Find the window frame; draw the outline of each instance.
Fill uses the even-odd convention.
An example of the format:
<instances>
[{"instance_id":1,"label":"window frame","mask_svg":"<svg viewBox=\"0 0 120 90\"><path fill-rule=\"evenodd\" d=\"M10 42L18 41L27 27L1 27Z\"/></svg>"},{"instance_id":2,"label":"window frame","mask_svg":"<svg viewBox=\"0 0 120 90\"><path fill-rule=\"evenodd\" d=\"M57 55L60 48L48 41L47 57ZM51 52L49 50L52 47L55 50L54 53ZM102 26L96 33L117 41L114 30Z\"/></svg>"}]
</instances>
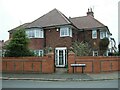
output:
<instances>
[{"instance_id":1,"label":"window frame","mask_svg":"<svg viewBox=\"0 0 120 90\"><path fill-rule=\"evenodd\" d=\"M31 28L26 30L26 34L28 38L44 38L44 30L40 28Z\"/></svg>"},{"instance_id":2,"label":"window frame","mask_svg":"<svg viewBox=\"0 0 120 90\"><path fill-rule=\"evenodd\" d=\"M96 50L94 51L93 52L93 56L98 56L98 51ZM95 55L96 52L97 55Z\"/></svg>"},{"instance_id":3,"label":"window frame","mask_svg":"<svg viewBox=\"0 0 120 90\"><path fill-rule=\"evenodd\" d=\"M72 37L72 28L70 27L60 27L60 37L68 37L66 36Z\"/></svg>"},{"instance_id":4,"label":"window frame","mask_svg":"<svg viewBox=\"0 0 120 90\"><path fill-rule=\"evenodd\" d=\"M100 31L100 39L102 39L108 36L106 31Z\"/></svg>"},{"instance_id":5,"label":"window frame","mask_svg":"<svg viewBox=\"0 0 120 90\"><path fill-rule=\"evenodd\" d=\"M44 56L44 50L34 50L34 54L41 57Z\"/></svg>"},{"instance_id":6,"label":"window frame","mask_svg":"<svg viewBox=\"0 0 120 90\"><path fill-rule=\"evenodd\" d=\"M92 39L97 39L97 31L98 30L94 29L92 31Z\"/></svg>"}]
</instances>

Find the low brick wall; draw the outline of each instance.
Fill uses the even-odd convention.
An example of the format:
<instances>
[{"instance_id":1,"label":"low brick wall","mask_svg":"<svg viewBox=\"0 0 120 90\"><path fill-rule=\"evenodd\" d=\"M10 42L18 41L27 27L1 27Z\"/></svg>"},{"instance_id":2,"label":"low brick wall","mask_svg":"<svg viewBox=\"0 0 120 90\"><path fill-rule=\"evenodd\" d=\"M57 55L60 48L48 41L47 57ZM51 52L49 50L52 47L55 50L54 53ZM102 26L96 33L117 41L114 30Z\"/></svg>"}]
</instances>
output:
<instances>
[{"instance_id":1,"label":"low brick wall","mask_svg":"<svg viewBox=\"0 0 120 90\"><path fill-rule=\"evenodd\" d=\"M50 53L52 54L49 54L43 57L16 57L18 58L14 57L6 57L2 58L2 72L5 73L54 73L54 54Z\"/></svg>"},{"instance_id":2,"label":"low brick wall","mask_svg":"<svg viewBox=\"0 0 120 90\"><path fill-rule=\"evenodd\" d=\"M54 55L52 52L51 54L49 54L43 57L16 57L18 58L14 57L6 57L2 58L2 61L0 59L0 66L2 62L2 69L1 67L0 70L1 71L4 73L53 73L55 72ZM72 69L71 64L86 64L86 67L84 69L84 73L96 73L107 72L120 71L119 65L120 63L120 57L107 57L99 56L95 57L89 56L82 57L84 56L75 56L75 54L73 53L68 53L68 73L73 73L73 67ZM74 72L77 73L82 73L82 68L80 67L76 67L75 69L74 67Z\"/></svg>"},{"instance_id":3,"label":"low brick wall","mask_svg":"<svg viewBox=\"0 0 120 90\"><path fill-rule=\"evenodd\" d=\"M108 57L100 56L95 57L91 56L75 56L75 54L73 53L69 53L68 56L68 73L73 73L73 67L72 69L71 64L86 64L86 67L84 69L84 73L95 73L106 72L119 71L120 69L118 66L120 62L120 57L114 57L116 56L112 57ZM75 73L81 73L82 71L82 67L75 67L74 70Z\"/></svg>"}]
</instances>

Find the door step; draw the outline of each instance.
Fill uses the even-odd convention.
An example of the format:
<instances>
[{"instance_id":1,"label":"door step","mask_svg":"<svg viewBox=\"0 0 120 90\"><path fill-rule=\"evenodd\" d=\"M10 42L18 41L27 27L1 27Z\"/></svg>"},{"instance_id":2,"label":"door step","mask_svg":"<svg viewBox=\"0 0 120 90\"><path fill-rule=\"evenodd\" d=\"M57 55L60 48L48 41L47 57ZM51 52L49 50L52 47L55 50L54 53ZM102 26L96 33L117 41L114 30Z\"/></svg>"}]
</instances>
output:
<instances>
[{"instance_id":1,"label":"door step","mask_svg":"<svg viewBox=\"0 0 120 90\"><path fill-rule=\"evenodd\" d=\"M67 73L67 68L56 68L55 73L59 74L66 73Z\"/></svg>"}]
</instances>

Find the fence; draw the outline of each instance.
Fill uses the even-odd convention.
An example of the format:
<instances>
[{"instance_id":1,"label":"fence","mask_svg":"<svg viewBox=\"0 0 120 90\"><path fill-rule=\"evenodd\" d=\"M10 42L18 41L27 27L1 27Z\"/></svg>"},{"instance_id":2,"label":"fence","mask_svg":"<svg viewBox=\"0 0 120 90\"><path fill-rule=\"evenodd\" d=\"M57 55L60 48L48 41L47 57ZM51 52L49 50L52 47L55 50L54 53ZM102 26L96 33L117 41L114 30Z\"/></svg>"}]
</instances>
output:
<instances>
[{"instance_id":1,"label":"fence","mask_svg":"<svg viewBox=\"0 0 120 90\"><path fill-rule=\"evenodd\" d=\"M71 64L86 64L86 67L84 69L84 73L95 73L106 72L119 71L120 69L118 65L119 65L120 61L120 57L113 57L115 56L109 57L99 56L95 57L91 56L75 56L75 54L73 53L69 53L68 56L68 73L73 73L74 70L75 73L80 73L82 72L82 68L80 67L75 67L73 71L73 68L72 69Z\"/></svg>"},{"instance_id":2,"label":"fence","mask_svg":"<svg viewBox=\"0 0 120 90\"><path fill-rule=\"evenodd\" d=\"M6 73L54 73L54 54L50 53L52 54L49 54L43 57L16 57L18 58L14 57L3 57L2 60L2 72L4 73L8 72Z\"/></svg>"}]
</instances>

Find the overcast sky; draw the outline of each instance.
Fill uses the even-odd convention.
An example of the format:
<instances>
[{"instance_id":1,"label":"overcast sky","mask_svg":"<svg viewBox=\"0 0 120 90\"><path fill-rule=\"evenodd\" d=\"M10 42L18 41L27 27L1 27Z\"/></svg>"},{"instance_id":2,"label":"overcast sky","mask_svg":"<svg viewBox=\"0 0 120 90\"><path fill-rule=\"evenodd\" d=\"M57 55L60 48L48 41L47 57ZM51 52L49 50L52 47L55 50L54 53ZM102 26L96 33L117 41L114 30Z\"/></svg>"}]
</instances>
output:
<instances>
[{"instance_id":1,"label":"overcast sky","mask_svg":"<svg viewBox=\"0 0 120 90\"><path fill-rule=\"evenodd\" d=\"M0 40L8 40L9 38L8 30L9 30L18 26L21 24L28 23L26 22L31 22L36 19L47 13L53 9L55 8L62 12L64 14L68 17L75 17L82 16L86 16L86 13L89 7L93 8L94 13L94 17L105 25L108 26L109 29L112 34L113 38L115 38L115 39L118 45L118 1L120 1L120 0L0 0Z\"/></svg>"}]
</instances>

